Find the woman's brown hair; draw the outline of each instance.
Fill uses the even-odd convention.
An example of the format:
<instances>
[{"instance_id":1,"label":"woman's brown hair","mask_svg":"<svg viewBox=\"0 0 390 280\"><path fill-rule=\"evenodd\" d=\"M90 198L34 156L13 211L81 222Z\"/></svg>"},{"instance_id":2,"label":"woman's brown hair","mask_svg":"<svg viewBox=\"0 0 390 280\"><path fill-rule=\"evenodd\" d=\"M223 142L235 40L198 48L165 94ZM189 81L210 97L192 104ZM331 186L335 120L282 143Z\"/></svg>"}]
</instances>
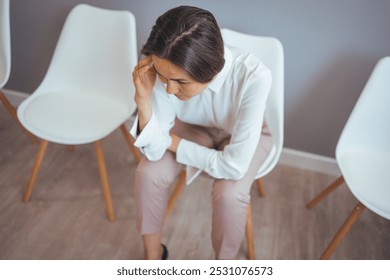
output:
<instances>
[{"instance_id":1,"label":"woman's brown hair","mask_svg":"<svg viewBox=\"0 0 390 280\"><path fill-rule=\"evenodd\" d=\"M202 83L210 82L222 69L225 63L224 56L224 48L222 36L218 25L213 15L208 11L196 7L188 6L179 6L168 11L159 17L153 27L146 43L141 50L141 54L146 55L154 55L160 58L165 59L183 69L196 81Z\"/></svg>"}]
</instances>

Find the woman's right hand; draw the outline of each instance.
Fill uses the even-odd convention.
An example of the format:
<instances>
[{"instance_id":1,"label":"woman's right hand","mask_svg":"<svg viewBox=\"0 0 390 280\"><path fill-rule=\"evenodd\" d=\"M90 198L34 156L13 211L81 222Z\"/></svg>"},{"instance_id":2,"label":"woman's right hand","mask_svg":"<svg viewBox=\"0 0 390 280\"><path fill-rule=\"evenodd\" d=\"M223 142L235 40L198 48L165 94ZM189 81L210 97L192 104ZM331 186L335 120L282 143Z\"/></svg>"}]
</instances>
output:
<instances>
[{"instance_id":1,"label":"woman's right hand","mask_svg":"<svg viewBox=\"0 0 390 280\"><path fill-rule=\"evenodd\" d=\"M156 77L156 73L153 66L153 61L151 57L152 56L148 56L143 59L135 66L132 74L135 87L136 91L135 98L136 103L145 102L150 102L151 98L151 93L155 83Z\"/></svg>"},{"instance_id":2,"label":"woman's right hand","mask_svg":"<svg viewBox=\"0 0 390 280\"><path fill-rule=\"evenodd\" d=\"M135 66L132 74L135 87L136 90L134 99L137 105L138 110L139 124L139 131L144 130L143 129L151 119L153 113L152 92L156 79L156 73L153 66L153 61L150 55L143 59Z\"/></svg>"}]
</instances>

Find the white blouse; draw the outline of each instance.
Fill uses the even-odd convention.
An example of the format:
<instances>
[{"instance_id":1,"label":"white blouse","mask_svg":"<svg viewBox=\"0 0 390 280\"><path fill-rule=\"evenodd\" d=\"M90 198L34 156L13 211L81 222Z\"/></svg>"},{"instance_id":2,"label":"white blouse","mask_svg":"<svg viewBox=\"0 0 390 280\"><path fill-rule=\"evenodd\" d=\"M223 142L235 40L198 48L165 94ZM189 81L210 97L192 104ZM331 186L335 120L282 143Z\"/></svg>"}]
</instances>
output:
<instances>
[{"instance_id":1,"label":"white blouse","mask_svg":"<svg viewBox=\"0 0 390 280\"><path fill-rule=\"evenodd\" d=\"M254 56L239 49L225 46L225 66L209 84L203 92L186 101L182 101L165 91L166 86L157 77L153 92L153 114L151 119L138 136L137 134L138 116L130 132L135 139L135 146L139 148L150 161L160 160L172 142L169 132L177 118L186 123L208 127L216 127L232 135L229 144L221 151L205 147L193 142L183 139L179 143L176 154L176 160L180 163L207 173L214 178L238 180L244 176L248 169L261 135L263 121L266 102L272 84L271 72Z\"/></svg>"}]
</instances>

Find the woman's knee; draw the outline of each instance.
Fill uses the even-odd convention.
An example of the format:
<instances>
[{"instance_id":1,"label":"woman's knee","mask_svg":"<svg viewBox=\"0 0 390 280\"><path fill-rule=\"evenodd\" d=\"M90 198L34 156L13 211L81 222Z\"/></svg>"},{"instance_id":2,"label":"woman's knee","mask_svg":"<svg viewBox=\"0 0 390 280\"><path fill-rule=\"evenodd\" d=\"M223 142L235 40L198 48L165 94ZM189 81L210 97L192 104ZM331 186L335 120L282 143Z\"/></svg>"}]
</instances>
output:
<instances>
[{"instance_id":1,"label":"woman's knee","mask_svg":"<svg viewBox=\"0 0 390 280\"><path fill-rule=\"evenodd\" d=\"M157 161L150 161L145 158L142 158L136 169L135 175L136 177L136 181L140 182L144 185L164 185L173 183L175 179L180 171L180 166L175 160L169 159L169 156L164 156L161 160Z\"/></svg>"},{"instance_id":2,"label":"woman's knee","mask_svg":"<svg viewBox=\"0 0 390 280\"><path fill-rule=\"evenodd\" d=\"M249 204L250 200L250 194L246 192L239 186L234 186L234 181L229 180L229 184L218 184L218 182L214 184L213 193L212 195L213 203L219 207L225 208L231 210L234 206L241 207L245 207Z\"/></svg>"}]
</instances>

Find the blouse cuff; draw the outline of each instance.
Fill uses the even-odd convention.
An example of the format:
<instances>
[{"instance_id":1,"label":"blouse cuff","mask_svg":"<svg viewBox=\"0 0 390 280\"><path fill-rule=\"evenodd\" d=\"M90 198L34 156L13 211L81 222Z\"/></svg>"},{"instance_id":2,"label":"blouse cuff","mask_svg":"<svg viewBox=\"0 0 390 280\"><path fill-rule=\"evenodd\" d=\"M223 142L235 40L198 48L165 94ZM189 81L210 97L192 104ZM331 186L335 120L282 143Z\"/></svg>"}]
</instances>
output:
<instances>
[{"instance_id":1,"label":"blouse cuff","mask_svg":"<svg viewBox=\"0 0 390 280\"><path fill-rule=\"evenodd\" d=\"M132 128L131 128L130 132L132 136L136 139L134 145L139 148L142 148L152 143L157 130L158 125L154 114L152 114L152 116L150 120L140 133L139 135L137 134L139 122L138 121L138 115L136 118Z\"/></svg>"}]
</instances>

